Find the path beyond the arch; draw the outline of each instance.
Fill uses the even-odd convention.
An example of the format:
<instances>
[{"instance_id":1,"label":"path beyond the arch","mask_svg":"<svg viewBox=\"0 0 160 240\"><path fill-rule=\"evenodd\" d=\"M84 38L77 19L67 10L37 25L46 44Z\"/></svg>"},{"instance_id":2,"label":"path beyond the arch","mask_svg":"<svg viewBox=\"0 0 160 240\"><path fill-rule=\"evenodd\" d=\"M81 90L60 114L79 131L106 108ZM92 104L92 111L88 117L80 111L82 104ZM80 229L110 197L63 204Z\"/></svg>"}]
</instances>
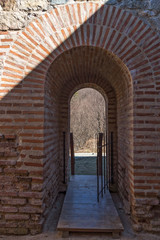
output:
<instances>
[{"instance_id":1,"label":"path beyond the arch","mask_svg":"<svg viewBox=\"0 0 160 240\"><path fill-rule=\"evenodd\" d=\"M113 236L117 236L123 231L123 227L114 204L111 196L108 190L106 188L106 192L99 202L97 202L96 176L80 175L72 176L67 191L58 225L57 229L68 235L70 231L71 232L97 232L95 233L102 232L111 232Z\"/></svg>"}]
</instances>

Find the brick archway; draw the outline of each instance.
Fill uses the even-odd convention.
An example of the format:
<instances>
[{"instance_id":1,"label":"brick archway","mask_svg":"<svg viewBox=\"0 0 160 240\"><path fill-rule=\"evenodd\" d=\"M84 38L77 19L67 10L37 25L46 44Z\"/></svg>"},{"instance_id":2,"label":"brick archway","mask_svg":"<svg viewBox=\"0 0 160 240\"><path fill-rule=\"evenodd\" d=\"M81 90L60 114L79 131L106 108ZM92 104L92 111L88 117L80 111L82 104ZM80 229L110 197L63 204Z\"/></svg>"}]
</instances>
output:
<instances>
[{"instance_id":1,"label":"brick archway","mask_svg":"<svg viewBox=\"0 0 160 240\"><path fill-rule=\"evenodd\" d=\"M50 135L47 131L53 123L46 124L47 116L60 117L59 125L64 128L63 114L66 114L66 102L63 102L63 96L66 101L73 86L69 85L69 93L64 92L68 83L72 83L71 79L75 79L74 70L69 67L74 64L66 62L71 60L70 56L75 54L74 58L82 56L84 50L86 60L88 53L94 67L94 57L100 57L100 62L98 74L100 81L95 83L104 89L106 81L112 89L117 99L118 108L122 110L117 124L122 127L118 134L121 136L125 129L128 137L126 142L118 145L120 157L125 153L128 160L126 178L130 178L129 197L130 205L134 221L141 224L143 229L147 229L152 219L148 219L145 223L146 216L140 216L139 212L143 210L148 206L152 206L146 214L152 213L153 217L157 210L155 206L158 202L159 189L151 187L152 182L158 183L159 172L154 173L158 164L158 153L159 137L156 132L160 127L156 118L158 114L157 110L160 101L159 94L159 47L159 37L142 21L128 12L118 8L97 3L84 2L60 6L33 21L15 40L5 60L1 82L1 106L7 106L2 127L3 142L8 145L13 154L3 156L2 167L2 179L9 184L4 186L2 217L3 228L0 232L6 233L8 228L11 233L18 231L24 233L40 231L49 210L47 206L53 202L59 187L59 173L53 167L50 174L55 176L53 185L53 179L49 177L48 172L51 165L50 159L54 153L57 158L61 157L55 150L60 140L57 133L57 143L48 153L47 148L51 142ZM57 79L65 78L66 82L54 81L53 68ZM53 194L51 198L45 198L46 188L49 194ZM13 228L8 227L11 221L16 223ZM119 177L123 179L122 172L121 166L119 170ZM54 98L50 98L52 88L54 91ZM55 107L55 111L50 111L50 105ZM127 129L122 124L125 117ZM59 116L58 108L60 105L62 111ZM83 80L87 81L86 76L82 74ZM61 96L62 103L56 100ZM66 75L62 71L58 73L57 69L62 69ZM23 227L18 223L23 220ZM76 86L81 82L75 80ZM106 62L109 70L105 70ZM97 66L91 69L95 76L94 70ZM115 75L115 65L118 70ZM119 187L124 184L120 181ZM116 80L112 77L114 72ZM63 95L58 95L59 90ZM128 147L126 152L125 143Z\"/></svg>"},{"instance_id":2,"label":"brick archway","mask_svg":"<svg viewBox=\"0 0 160 240\"><path fill-rule=\"evenodd\" d=\"M128 169L130 165L130 161L133 162L133 133L129 130L132 129L133 109L132 102L133 104L133 98L131 78L127 68L124 65L115 55L99 47L81 46L64 52L53 62L48 71L45 88L46 92L45 106L48 110L46 117L46 121L45 126L48 126L46 130L46 135L52 136L49 141L48 146L55 146L58 136L55 139L55 129L59 128L61 133L64 131L68 133L69 127L69 101L71 93L80 86L89 86L104 92L108 99L108 128L109 132L114 131L115 147L114 155L115 159L115 166L114 170L115 174L115 181L120 189L123 197L124 191L128 200L132 197L130 192L131 188L131 183L126 184L122 183L121 175L117 173L122 171L121 167ZM56 102L56 106L59 106L57 110L53 107L53 102ZM63 153L63 148L61 143L60 152ZM63 163L62 154L61 153L60 162ZM128 177L128 170L126 170L126 177ZM119 150L117 150L117 143L119 146ZM125 148L127 149L123 152L121 150ZM126 141L126 146L122 144ZM126 152L129 155L126 157ZM127 138L129 143L127 145ZM57 152L59 151L57 145ZM59 168L57 165L57 172ZM122 184L121 187L118 182ZM55 120L57 115L57 121ZM62 169L60 173L63 173ZM53 115L55 116L53 120ZM119 157L117 158L117 153ZM117 168L118 165L119 171Z\"/></svg>"}]
</instances>

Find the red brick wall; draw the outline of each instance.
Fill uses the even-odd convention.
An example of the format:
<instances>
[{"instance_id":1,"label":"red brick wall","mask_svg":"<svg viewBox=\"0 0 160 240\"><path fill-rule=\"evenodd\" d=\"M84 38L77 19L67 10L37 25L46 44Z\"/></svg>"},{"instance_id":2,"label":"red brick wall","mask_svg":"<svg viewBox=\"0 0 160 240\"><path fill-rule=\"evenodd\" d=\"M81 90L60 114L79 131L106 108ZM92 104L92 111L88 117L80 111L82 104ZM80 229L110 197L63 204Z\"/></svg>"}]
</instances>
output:
<instances>
[{"instance_id":1,"label":"red brick wall","mask_svg":"<svg viewBox=\"0 0 160 240\"><path fill-rule=\"evenodd\" d=\"M60 142L59 144L60 139L59 134L60 136L59 127L59 102L57 90L53 81L52 80L52 75L48 74L46 79L45 86L45 112L44 119L45 117L44 126L44 140L45 138L44 147L44 151L45 155L44 162L44 191L45 215L47 215L51 209L51 208L60 189L60 151L59 146L60 148Z\"/></svg>"},{"instance_id":2,"label":"red brick wall","mask_svg":"<svg viewBox=\"0 0 160 240\"><path fill-rule=\"evenodd\" d=\"M130 82L130 76L121 68L127 69L117 58L101 49L94 47L79 47L63 53L55 60L49 70L48 77L52 83L53 87L51 88L56 90L55 94L59 94L60 103L59 107L60 111L60 128L61 136L63 131L68 132L69 120L69 97L73 92L77 90L77 86L84 87L88 86L97 89L105 94L105 98L108 98L107 102L108 102L108 127L109 136L112 131L114 132L114 179L118 187L120 194L124 201L127 209L131 198L131 184L132 180L129 175L133 164L133 136L132 131L133 119L132 90ZM117 158L117 143L118 145L118 161ZM114 86L115 90L111 87L111 83ZM61 158L60 162L63 163L63 159ZM128 85L125 81L129 81ZM61 169L61 173L63 173L63 169ZM118 166L118 172L116 171Z\"/></svg>"},{"instance_id":3,"label":"red brick wall","mask_svg":"<svg viewBox=\"0 0 160 240\"><path fill-rule=\"evenodd\" d=\"M68 131L69 123L69 100L71 95L79 85L90 84L93 88L102 89L108 98L109 120L109 128L114 130L114 134L117 141L117 154L115 148L115 170L118 189L127 211L131 210L132 217L135 223L139 223L144 230L157 231L159 224L159 181L160 177L159 164L159 150L160 136L159 107L160 101L159 92L160 88L159 55L159 37L145 24L138 18L127 12L115 7L102 5L97 3L86 2L60 6L33 21L23 32L19 33L9 46L2 60L2 73L0 94L1 100L1 131L3 136L8 135L11 130L16 140L11 140L15 150L18 154L16 158L12 155L6 158L4 153L1 157L1 175L2 181L13 178L13 183L17 183L18 187L14 184L14 196L11 195L13 188L5 183L0 194L8 198L9 204L1 200L0 216L0 233L35 233L40 231L48 211L48 206L52 204L55 198L62 180L62 131ZM15 165L3 165L7 160L15 161ZM9 144L9 140L4 136L2 143ZM15 208L14 201L18 201ZM8 214L13 216L8 219ZM14 174L15 168L18 173ZM18 144L18 148L13 144ZM13 171L10 175L9 171Z\"/></svg>"}]
</instances>

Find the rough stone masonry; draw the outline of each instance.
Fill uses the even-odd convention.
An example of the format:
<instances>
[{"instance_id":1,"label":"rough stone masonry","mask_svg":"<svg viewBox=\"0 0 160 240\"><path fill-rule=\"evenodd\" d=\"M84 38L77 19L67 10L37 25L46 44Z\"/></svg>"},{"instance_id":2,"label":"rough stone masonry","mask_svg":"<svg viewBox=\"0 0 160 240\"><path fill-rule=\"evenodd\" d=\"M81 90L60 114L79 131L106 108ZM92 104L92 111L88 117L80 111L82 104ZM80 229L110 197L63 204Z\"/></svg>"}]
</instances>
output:
<instances>
[{"instance_id":1,"label":"rough stone masonry","mask_svg":"<svg viewBox=\"0 0 160 240\"><path fill-rule=\"evenodd\" d=\"M131 216L134 228L138 231L142 230L160 234L160 119L160 39L159 35L160 17L160 1L152 0L133 1L128 0L88 1L72 1L64 2L41 0L0 0L0 94L0 234L35 234L41 232L47 217L58 194L65 186L63 182L63 169L66 168L66 180L67 176L69 153L69 101L73 93L84 87L90 87L96 89L105 96L108 119L106 127L108 132L112 132L116 141L114 148L114 181L126 212ZM63 131L66 131L66 166L63 165Z\"/></svg>"},{"instance_id":2,"label":"rough stone masonry","mask_svg":"<svg viewBox=\"0 0 160 240\"><path fill-rule=\"evenodd\" d=\"M64 4L65 1L61 0L32 0L34 1L28 0L0 0L0 30L20 30L25 27L35 18L43 14L47 11L53 8L58 4ZM126 10L131 11L134 15L138 16L146 22L150 24L153 29L159 32L160 20L160 5L159 1L155 0L108 0L104 1L101 1L109 5L117 6L123 9L128 9ZM73 0L69 0L70 3Z\"/></svg>"}]
</instances>

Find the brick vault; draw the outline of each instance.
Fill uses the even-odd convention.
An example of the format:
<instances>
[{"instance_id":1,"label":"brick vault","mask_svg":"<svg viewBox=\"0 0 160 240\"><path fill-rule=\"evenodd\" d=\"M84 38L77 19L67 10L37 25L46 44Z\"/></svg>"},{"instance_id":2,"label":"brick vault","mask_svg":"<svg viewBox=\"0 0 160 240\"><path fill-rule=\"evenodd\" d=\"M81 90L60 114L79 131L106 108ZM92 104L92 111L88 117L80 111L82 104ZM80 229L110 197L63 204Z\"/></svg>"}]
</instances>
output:
<instances>
[{"instance_id":1,"label":"brick vault","mask_svg":"<svg viewBox=\"0 0 160 240\"><path fill-rule=\"evenodd\" d=\"M2 34L1 45L4 49L0 88L0 118L1 122L0 135L0 219L0 233L22 234L37 233L41 231L43 224L58 193L63 186L62 181L62 170L63 166L62 155L62 131L69 132L69 103L72 93L83 87L92 87L101 92L107 100L108 116L108 130L113 131L116 141L114 170L117 187L125 207L131 214L134 223L139 225L145 230L155 232L160 231L160 209L159 205L160 197L160 152L159 148L160 142L160 97L159 93L160 87L160 45L159 36L147 25L141 20L125 10L99 3L85 2L59 6L32 21L23 31L11 38L7 32ZM68 160L68 150L65 156Z\"/></svg>"}]
</instances>

